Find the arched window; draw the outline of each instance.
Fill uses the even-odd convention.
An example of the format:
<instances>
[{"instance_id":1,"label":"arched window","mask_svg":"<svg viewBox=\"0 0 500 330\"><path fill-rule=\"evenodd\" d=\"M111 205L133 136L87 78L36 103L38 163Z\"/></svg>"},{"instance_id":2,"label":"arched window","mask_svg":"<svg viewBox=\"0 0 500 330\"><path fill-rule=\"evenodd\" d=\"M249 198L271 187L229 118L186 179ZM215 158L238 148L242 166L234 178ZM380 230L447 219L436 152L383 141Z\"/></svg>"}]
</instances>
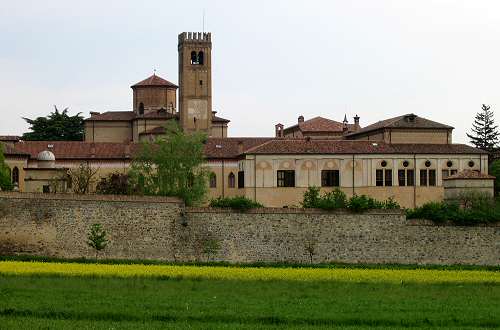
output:
<instances>
[{"instance_id":1,"label":"arched window","mask_svg":"<svg viewBox=\"0 0 500 330\"><path fill-rule=\"evenodd\" d=\"M19 171L18 167L14 167L14 169L12 171L12 182L13 184L18 185L19 183Z\"/></svg>"},{"instance_id":2,"label":"arched window","mask_svg":"<svg viewBox=\"0 0 500 330\"><path fill-rule=\"evenodd\" d=\"M139 105L139 114L142 115L144 114L144 104L141 102Z\"/></svg>"},{"instance_id":3,"label":"arched window","mask_svg":"<svg viewBox=\"0 0 500 330\"><path fill-rule=\"evenodd\" d=\"M199 65L203 65L204 63L204 54L201 50L198 54L198 63Z\"/></svg>"},{"instance_id":4,"label":"arched window","mask_svg":"<svg viewBox=\"0 0 500 330\"><path fill-rule=\"evenodd\" d=\"M230 173L228 177L228 184L229 188L235 188L235 175L232 173Z\"/></svg>"},{"instance_id":5,"label":"arched window","mask_svg":"<svg viewBox=\"0 0 500 330\"><path fill-rule=\"evenodd\" d=\"M198 60L198 56L196 52L194 51L192 51L191 54L191 64L194 65L195 65L199 64Z\"/></svg>"},{"instance_id":6,"label":"arched window","mask_svg":"<svg viewBox=\"0 0 500 330\"><path fill-rule=\"evenodd\" d=\"M211 188L216 188L217 186L217 179L216 174L212 172L210 175L209 182L210 189Z\"/></svg>"}]
</instances>

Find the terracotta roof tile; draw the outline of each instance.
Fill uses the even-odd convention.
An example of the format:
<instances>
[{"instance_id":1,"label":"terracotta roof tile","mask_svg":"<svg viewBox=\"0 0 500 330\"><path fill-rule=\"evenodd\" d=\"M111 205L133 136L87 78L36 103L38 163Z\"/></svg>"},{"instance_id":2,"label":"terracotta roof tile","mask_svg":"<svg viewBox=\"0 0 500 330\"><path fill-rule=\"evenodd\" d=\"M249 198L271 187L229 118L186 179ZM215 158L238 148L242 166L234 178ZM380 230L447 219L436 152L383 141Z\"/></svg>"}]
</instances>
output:
<instances>
[{"instance_id":1,"label":"terracotta roof tile","mask_svg":"<svg viewBox=\"0 0 500 330\"><path fill-rule=\"evenodd\" d=\"M0 136L0 143L1 141L8 142L16 142L20 140L22 138L19 136L15 136L8 135L4 136Z\"/></svg>"},{"instance_id":2,"label":"terracotta roof tile","mask_svg":"<svg viewBox=\"0 0 500 330\"><path fill-rule=\"evenodd\" d=\"M205 154L207 158L236 158L243 152L258 145L262 144L273 139L269 137L249 137L245 138L208 138L205 147Z\"/></svg>"},{"instance_id":3,"label":"terracotta roof tile","mask_svg":"<svg viewBox=\"0 0 500 330\"><path fill-rule=\"evenodd\" d=\"M354 154L410 154L414 153L423 154L484 154L484 151L462 144L388 144L381 142L354 140L326 140L304 139L275 139L264 143L247 151L246 154Z\"/></svg>"},{"instance_id":4,"label":"terracotta roof tile","mask_svg":"<svg viewBox=\"0 0 500 330\"><path fill-rule=\"evenodd\" d=\"M284 132L291 130L298 129L303 132L338 132L343 133L343 123L332 120L318 116L318 117L313 118L289 127L285 128ZM348 130L351 131L353 130L354 126L353 124L348 124Z\"/></svg>"},{"instance_id":5,"label":"terracotta roof tile","mask_svg":"<svg viewBox=\"0 0 500 330\"><path fill-rule=\"evenodd\" d=\"M107 143L93 143L73 141L22 141L14 145L17 151L29 154L31 158L36 159L37 155L42 151L47 150L51 151L55 155L56 160L61 159L125 159L129 157L139 150L141 144Z\"/></svg>"},{"instance_id":6,"label":"terracotta roof tile","mask_svg":"<svg viewBox=\"0 0 500 330\"><path fill-rule=\"evenodd\" d=\"M98 113L91 113L91 117L86 119L85 121L130 121L135 118L136 114L132 111L108 111L110 112Z\"/></svg>"},{"instance_id":7,"label":"terracotta roof tile","mask_svg":"<svg viewBox=\"0 0 500 330\"><path fill-rule=\"evenodd\" d=\"M24 156L28 157L29 155L29 153L19 150L12 146L8 144L5 144L0 142L0 147L4 148L2 149L5 156Z\"/></svg>"},{"instance_id":8,"label":"terracotta roof tile","mask_svg":"<svg viewBox=\"0 0 500 330\"><path fill-rule=\"evenodd\" d=\"M471 170L464 170L462 171L457 173L446 178L443 178L443 180L464 179L494 179L497 177Z\"/></svg>"},{"instance_id":9,"label":"terracotta roof tile","mask_svg":"<svg viewBox=\"0 0 500 330\"><path fill-rule=\"evenodd\" d=\"M212 122L216 122L229 123L230 121L230 120L220 117L214 115L213 117L212 115Z\"/></svg>"},{"instance_id":10,"label":"terracotta roof tile","mask_svg":"<svg viewBox=\"0 0 500 330\"><path fill-rule=\"evenodd\" d=\"M143 115L139 115L132 111L110 111L102 113L92 113L90 118L85 119L85 121L132 121L132 120L145 118L146 119L164 119L179 118L179 113L172 114L162 110L156 111L148 111ZM214 116L212 122L221 122L226 123L231 121L220 117Z\"/></svg>"},{"instance_id":11,"label":"terracotta roof tile","mask_svg":"<svg viewBox=\"0 0 500 330\"><path fill-rule=\"evenodd\" d=\"M360 129L347 135L352 136L377 130L385 128L405 128L428 129L453 129L453 127L423 118L413 114L405 114L397 117L386 119ZM414 118L414 121L409 120L410 118Z\"/></svg>"},{"instance_id":12,"label":"terracotta roof tile","mask_svg":"<svg viewBox=\"0 0 500 330\"><path fill-rule=\"evenodd\" d=\"M153 75L131 86L132 88L141 87L161 87L174 88L178 88L178 86L160 77L155 74L153 74Z\"/></svg>"}]
</instances>

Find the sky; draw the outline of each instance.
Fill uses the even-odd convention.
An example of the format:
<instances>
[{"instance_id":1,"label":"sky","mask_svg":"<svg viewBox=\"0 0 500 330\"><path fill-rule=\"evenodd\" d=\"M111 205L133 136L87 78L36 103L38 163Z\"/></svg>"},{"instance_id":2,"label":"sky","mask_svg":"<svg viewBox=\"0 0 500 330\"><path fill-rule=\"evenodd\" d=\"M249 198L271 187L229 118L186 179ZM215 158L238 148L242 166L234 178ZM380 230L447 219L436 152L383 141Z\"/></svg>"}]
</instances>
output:
<instances>
[{"instance_id":1,"label":"sky","mask_svg":"<svg viewBox=\"0 0 500 330\"><path fill-rule=\"evenodd\" d=\"M184 31L202 31L205 11L205 30L213 33L213 106L220 116L230 119L229 136L274 136L274 124L279 122L287 126L296 124L299 114L308 119L319 115L342 122L345 113L351 123L356 114L360 116L362 126L410 112L455 127L454 142L468 143L466 135L476 114L484 103L491 105L496 115L500 106L500 1L494 0L307 0L252 0L130 1L126 0L46 1L0 0L0 135L24 133L29 128L21 117L47 116L56 104L60 109L69 107L71 115L80 112L87 118L90 111L131 111L132 99L131 85L151 75L156 68L158 75L174 83L178 81L177 56L177 35Z\"/></svg>"}]
</instances>

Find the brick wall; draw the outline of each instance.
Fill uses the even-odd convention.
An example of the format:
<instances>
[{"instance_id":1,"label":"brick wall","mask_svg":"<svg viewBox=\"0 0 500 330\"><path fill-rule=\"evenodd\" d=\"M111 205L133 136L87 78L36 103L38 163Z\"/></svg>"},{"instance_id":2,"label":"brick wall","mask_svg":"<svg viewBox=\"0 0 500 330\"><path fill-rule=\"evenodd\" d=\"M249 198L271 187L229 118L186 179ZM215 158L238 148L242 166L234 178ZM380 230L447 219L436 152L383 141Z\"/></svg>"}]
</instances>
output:
<instances>
[{"instance_id":1,"label":"brick wall","mask_svg":"<svg viewBox=\"0 0 500 330\"><path fill-rule=\"evenodd\" d=\"M244 213L198 208L185 209L178 200L166 198L52 195L0 193L0 254L13 254L17 253L74 258L79 257L92 257L93 253L86 245L86 235L91 224L102 223L112 241L102 256L107 258L156 259L175 261L207 260L207 255L202 251L209 240L216 240L221 247L213 259L234 262L309 262L308 246L313 250L313 262L436 264L467 264L500 265L500 227L467 227L437 226L424 221L407 221L401 212L371 212L360 215L344 212L326 213L315 210L277 209L260 209Z\"/></svg>"}]
</instances>

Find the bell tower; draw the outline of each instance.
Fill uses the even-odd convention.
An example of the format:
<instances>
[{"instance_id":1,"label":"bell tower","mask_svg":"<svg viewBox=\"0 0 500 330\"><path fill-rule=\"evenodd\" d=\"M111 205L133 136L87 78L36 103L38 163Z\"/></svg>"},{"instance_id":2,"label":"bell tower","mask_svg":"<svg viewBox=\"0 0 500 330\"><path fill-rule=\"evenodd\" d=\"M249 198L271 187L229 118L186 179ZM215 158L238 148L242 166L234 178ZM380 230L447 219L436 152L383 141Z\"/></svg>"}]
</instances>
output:
<instances>
[{"instance_id":1,"label":"bell tower","mask_svg":"<svg viewBox=\"0 0 500 330\"><path fill-rule=\"evenodd\" d=\"M212 87L211 64L211 52L212 48L211 33L189 32L182 32L178 38L179 68L179 104L180 122L182 129L186 132L202 131L210 135L212 126Z\"/></svg>"}]
</instances>

